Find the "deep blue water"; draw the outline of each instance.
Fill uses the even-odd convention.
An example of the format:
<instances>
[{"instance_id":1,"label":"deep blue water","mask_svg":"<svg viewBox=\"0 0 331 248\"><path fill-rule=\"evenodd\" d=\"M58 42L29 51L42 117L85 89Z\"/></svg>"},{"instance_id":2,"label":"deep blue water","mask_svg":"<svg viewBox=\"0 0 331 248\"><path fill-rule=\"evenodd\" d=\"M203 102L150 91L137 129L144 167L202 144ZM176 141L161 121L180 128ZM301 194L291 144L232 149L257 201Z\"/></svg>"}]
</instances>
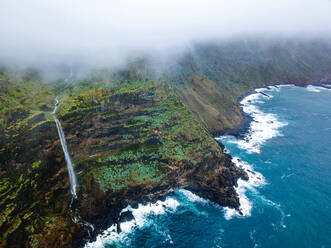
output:
<instances>
[{"instance_id":1,"label":"deep blue water","mask_svg":"<svg viewBox=\"0 0 331 248\"><path fill-rule=\"evenodd\" d=\"M127 231L119 235L111 232L99 238L97 242L91 245L98 247L238 247L331 247L331 91L326 89L310 88L309 89L291 86L262 91L273 97L267 97L258 93L250 96L251 101L243 102L244 106L255 115L256 120L246 141L239 141L232 137L222 137L221 141L225 146L230 154L249 164L255 172L261 173L263 178L253 186L242 187L251 207L243 206L246 210L246 216L230 215L231 211L226 210L198 197L187 191L177 191L169 195L166 201L151 205L143 206L133 212L136 219L136 224L124 223L122 228ZM252 174L253 177L260 174Z\"/></svg>"}]
</instances>

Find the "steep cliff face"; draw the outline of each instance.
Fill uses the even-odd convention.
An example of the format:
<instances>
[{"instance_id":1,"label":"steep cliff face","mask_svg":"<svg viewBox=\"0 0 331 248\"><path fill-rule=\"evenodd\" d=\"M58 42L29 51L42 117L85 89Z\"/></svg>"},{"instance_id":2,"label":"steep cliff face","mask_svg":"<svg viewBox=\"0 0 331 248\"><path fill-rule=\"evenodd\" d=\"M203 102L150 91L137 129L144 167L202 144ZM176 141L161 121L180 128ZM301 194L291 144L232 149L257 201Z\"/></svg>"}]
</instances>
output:
<instances>
[{"instance_id":1,"label":"steep cliff face","mask_svg":"<svg viewBox=\"0 0 331 248\"><path fill-rule=\"evenodd\" d=\"M67 171L55 125L50 115L55 90L36 82L21 95L13 95L11 99L17 100L13 105L8 104L7 110L3 112L4 123L2 129L4 133L0 143L1 179L1 246L63 247L68 246L78 246L82 244L85 233L83 225L74 223L71 219L77 211L82 218L91 223L98 229L118 220L119 211L125 206L158 199L170 191L180 187L185 187L224 206L238 207L238 199L233 187L239 177L245 177L245 173L234 166L209 134L194 118L168 83L146 81L127 81L119 83L83 82L60 94L57 115L62 125L73 161L78 181L78 197L69 208L71 197ZM28 83L22 81L19 89L16 84L7 80L2 89L3 97L8 94L8 90L19 90ZM31 105L23 104L21 108L16 108L17 101L22 101L32 101ZM34 88L44 87L46 93L43 99L43 94ZM9 115L16 116L15 120L5 117Z\"/></svg>"},{"instance_id":2,"label":"steep cliff face","mask_svg":"<svg viewBox=\"0 0 331 248\"><path fill-rule=\"evenodd\" d=\"M0 247L58 247L71 242L72 234L78 227L73 226L68 210L68 206L70 202L70 193L68 193L68 182L67 173L63 165L64 161L63 154L59 142L54 122L49 113L51 111L54 94L51 88L41 84L38 78L30 77L18 80L5 73L1 73L0 83L1 111L0 119L2 119L0 135L0 196Z\"/></svg>"},{"instance_id":3,"label":"steep cliff face","mask_svg":"<svg viewBox=\"0 0 331 248\"><path fill-rule=\"evenodd\" d=\"M331 76L331 44L318 41L286 41L279 40L275 41L263 39L248 39L235 42L224 43L199 44L195 46L179 60L175 67L168 72L168 76L173 82L188 108L193 112L197 119L204 123L210 132L216 133L231 129L240 124L241 114L237 101L239 97L257 87L278 83L293 83L301 86L307 83L328 80Z\"/></svg>"},{"instance_id":4,"label":"steep cliff face","mask_svg":"<svg viewBox=\"0 0 331 248\"><path fill-rule=\"evenodd\" d=\"M208 133L192 116L168 83L148 81L131 81L108 87L102 86L75 93L69 98L61 100L58 114L63 125L69 147L75 164L79 183L78 204L79 212L83 218L99 227L106 225L105 220L117 221L118 211L129 204L135 205L146 200L155 200L171 190L181 187L186 187L224 206L238 207L238 200L233 187L239 177L244 177L245 173L233 166L228 157L223 154L219 146Z\"/></svg>"},{"instance_id":5,"label":"steep cliff face","mask_svg":"<svg viewBox=\"0 0 331 248\"><path fill-rule=\"evenodd\" d=\"M176 68L162 76L167 80L146 80L150 73L145 63L111 75L105 74L94 79L73 84L44 84L35 72L24 73L18 79L1 70L0 77L0 247L79 247L87 236L86 228L82 224L71 221L79 213L82 219L93 224L97 231L118 220L119 210L129 204L133 206L140 202L156 200L176 188L184 187L223 206L238 207L238 199L233 187L239 177L246 178L245 173L233 165L209 133L222 132L240 123L241 115L236 99L256 87L279 81L299 84L331 76L331 47L321 43L281 43L277 45L244 42L236 44L196 46L192 52L181 58ZM78 180L77 199L72 202L68 174L60 142L52 115L55 95L59 97L60 103L56 113L64 130Z\"/></svg>"}]
</instances>

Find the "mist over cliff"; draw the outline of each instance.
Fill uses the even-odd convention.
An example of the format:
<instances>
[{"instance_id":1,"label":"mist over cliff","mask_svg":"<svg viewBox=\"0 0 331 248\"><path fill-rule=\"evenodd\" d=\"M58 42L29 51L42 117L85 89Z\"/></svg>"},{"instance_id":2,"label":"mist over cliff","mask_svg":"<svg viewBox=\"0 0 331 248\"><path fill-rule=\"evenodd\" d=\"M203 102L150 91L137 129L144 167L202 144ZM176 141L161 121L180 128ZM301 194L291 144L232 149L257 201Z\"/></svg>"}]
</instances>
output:
<instances>
[{"instance_id":1,"label":"mist over cliff","mask_svg":"<svg viewBox=\"0 0 331 248\"><path fill-rule=\"evenodd\" d=\"M305 40L329 40L331 31L331 17L329 13L331 6L331 2L326 0L313 1L307 0L281 1L264 1L260 0L246 1L241 0L231 1L200 0L192 1L153 1L149 0L135 1L109 1L103 0L93 1L43 1L39 0L27 1L16 1L3 0L0 4L1 13L0 18L0 63L7 66L34 67L48 71L66 68L71 65L82 68L103 66L114 67L122 65L132 58L148 56L154 59L154 64L162 65L191 49L193 44L214 41L227 41L235 39L245 39L249 38L275 40L284 39Z\"/></svg>"}]
</instances>

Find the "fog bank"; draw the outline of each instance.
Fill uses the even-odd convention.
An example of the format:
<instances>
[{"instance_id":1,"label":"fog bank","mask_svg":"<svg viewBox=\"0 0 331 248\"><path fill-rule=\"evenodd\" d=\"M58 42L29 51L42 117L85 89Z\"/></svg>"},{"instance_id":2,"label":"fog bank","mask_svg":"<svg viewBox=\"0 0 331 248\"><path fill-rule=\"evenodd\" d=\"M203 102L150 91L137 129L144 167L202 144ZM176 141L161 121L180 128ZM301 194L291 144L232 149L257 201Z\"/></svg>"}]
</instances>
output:
<instances>
[{"instance_id":1,"label":"fog bank","mask_svg":"<svg viewBox=\"0 0 331 248\"><path fill-rule=\"evenodd\" d=\"M250 36L293 38L307 39L314 38L330 39L331 29L331 0L280 0L276 1L264 0L235 0L231 1L217 0L158 0L123 0L119 1L109 0L70 0L1 0L0 5L0 31L1 35L0 44L0 63L26 66L52 66L62 64L82 63L92 66L101 65L119 65L129 58L146 54L153 54L159 56L170 56L190 47L193 42L230 39L239 36L243 37Z\"/></svg>"}]
</instances>

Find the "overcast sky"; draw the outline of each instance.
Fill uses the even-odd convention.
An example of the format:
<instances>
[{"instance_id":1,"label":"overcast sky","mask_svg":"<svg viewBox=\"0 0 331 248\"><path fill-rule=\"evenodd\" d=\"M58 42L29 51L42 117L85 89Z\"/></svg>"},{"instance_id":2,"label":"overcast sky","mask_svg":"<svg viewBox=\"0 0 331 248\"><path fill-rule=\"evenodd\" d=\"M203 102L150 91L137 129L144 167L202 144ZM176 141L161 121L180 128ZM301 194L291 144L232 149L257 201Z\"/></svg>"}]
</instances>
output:
<instances>
[{"instance_id":1,"label":"overcast sky","mask_svg":"<svg viewBox=\"0 0 331 248\"><path fill-rule=\"evenodd\" d=\"M254 35L316 37L330 37L331 31L331 0L189 0L21 0L0 0L0 62L7 61L19 63L46 63L50 61L89 60L92 64L106 61L117 63L127 56L147 51L167 51L168 49L188 46L193 41L198 41L229 38L238 35Z\"/></svg>"}]
</instances>

